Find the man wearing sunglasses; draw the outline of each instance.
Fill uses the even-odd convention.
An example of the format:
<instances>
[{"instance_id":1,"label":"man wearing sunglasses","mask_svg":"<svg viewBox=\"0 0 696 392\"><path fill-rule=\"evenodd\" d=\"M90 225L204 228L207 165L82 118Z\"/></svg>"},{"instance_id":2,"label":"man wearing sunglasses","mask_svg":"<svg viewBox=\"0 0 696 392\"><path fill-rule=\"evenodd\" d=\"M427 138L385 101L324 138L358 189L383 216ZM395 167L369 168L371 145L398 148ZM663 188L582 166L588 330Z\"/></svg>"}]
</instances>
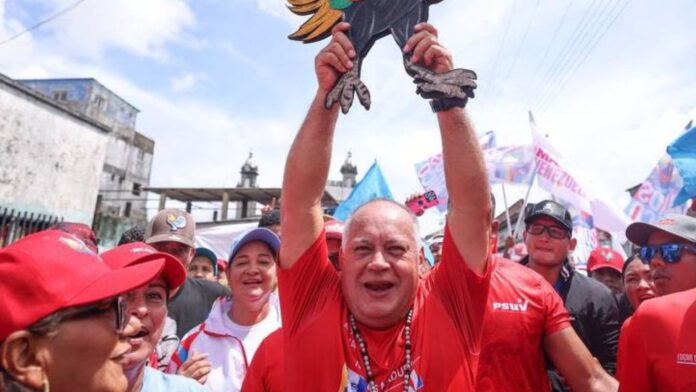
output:
<instances>
[{"instance_id":1,"label":"man wearing sunglasses","mask_svg":"<svg viewBox=\"0 0 696 392\"><path fill-rule=\"evenodd\" d=\"M696 328L696 313L694 309L696 302L696 219L685 215L670 214L652 224L637 222L628 226L626 233L628 239L640 247L639 255L643 263L649 264L655 285L655 291L660 297L646 301L626 323L621 335L618 375L621 383L620 391L642 392L653 391L696 391L696 338L693 332Z\"/></svg>"},{"instance_id":2,"label":"man wearing sunglasses","mask_svg":"<svg viewBox=\"0 0 696 392\"><path fill-rule=\"evenodd\" d=\"M569 254L575 249L576 241L572 236L572 217L565 207L551 200L545 200L533 206L525 219L525 227L524 240L528 250L528 256L521 260L522 264L526 265L544 277L560 295L569 314L573 328L592 354L607 372L614 374L615 370L619 328L619 314L616 301L609 289L602 284L575 271L569 261ZM566 391L564 384L554 371L550 371L549 375L552 381L554 391Z\"/></svg>"}]
</instances>

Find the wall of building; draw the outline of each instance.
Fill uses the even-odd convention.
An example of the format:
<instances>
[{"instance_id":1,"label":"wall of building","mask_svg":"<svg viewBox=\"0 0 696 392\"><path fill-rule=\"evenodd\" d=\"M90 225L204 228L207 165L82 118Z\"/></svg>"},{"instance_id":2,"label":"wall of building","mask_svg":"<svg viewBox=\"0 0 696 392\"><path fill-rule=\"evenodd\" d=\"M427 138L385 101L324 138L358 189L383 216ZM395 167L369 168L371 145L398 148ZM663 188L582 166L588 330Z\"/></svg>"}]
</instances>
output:
<instances>
[{"instance_id":1,"label":"wall of building","mask_svg":"<svg viewBox=\"0 0 696 392\"><path fill-rule=\"evenodd\" d=\"M2 77L0 81L0 205L35 213L55 215L69 221L91 224L100 183L100 179L107 148L108 134L98 126L78 118L12 86Z\"/></svg>"},{"instance_id":2,"label":"wall of building","mask_svg":"<svg viewBox=\"0 0 696 392\"><path fill-rule=\"evenodd\" d=\"M50 98L60 101L72 108L114 129L116 133L127 133L135 128L138 110L94 79L50 79L48 80L22 80L21 83L38 91Z\"/></svg>"},{"instance_id":3,"label":"wall of building","mask_svg":"<svg viewBox=\"0 0 696 392\"><path fill-rule=\"evenodd\" d=\"M138 190L149 186L154 149L154 142L139 133L135 132L133 141L128 141L120 137L110 138L100 185L102 197L101 211L106 214L132 218L135 223L145 222L146 218L146 193Z\"/></svg>"},{"instance_id":4,"label":"wall of building","mask_svg":"<svg viewBox=\"0 0 696 392\"><path fill-rule=\"evenodd\" d=\"M23 84L78 111L88 117L112 129L109 138L102 173L100 179L100 197L98 215L108 216L110 219L98 219L96 229L102 231L101 223L110 226L111 218L123 218L123 225L143 223L146 218L146 193L137 191L148 186L154 150L154 141L139 133L135 129L138 110L126 101L94 79L79 79L21 80ZM105 235L110 235L111 228L105 226Z\"/></svg>"}]
</instances>

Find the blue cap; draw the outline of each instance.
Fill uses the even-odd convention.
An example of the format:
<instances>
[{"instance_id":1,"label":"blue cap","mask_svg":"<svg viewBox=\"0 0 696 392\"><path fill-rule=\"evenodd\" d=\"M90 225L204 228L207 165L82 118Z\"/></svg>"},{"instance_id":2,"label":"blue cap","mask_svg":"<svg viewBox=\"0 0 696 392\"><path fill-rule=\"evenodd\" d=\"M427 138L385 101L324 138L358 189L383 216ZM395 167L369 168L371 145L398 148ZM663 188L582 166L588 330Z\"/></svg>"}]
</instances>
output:
<instances>
[{"instance_id":1,"label":"blue cap","mask_svg":"<svg viewBox=\"0 0 696 392\"><path fill-rule=\"evenodd\" d=\"M267 244L273 251L276 255L280 247L280 239L274 232L266 228L254 228L243 233L236 237L232 243L228 260L230 263L238 251L245 245L250 242L257 241L261 241Z\"/></svg>"},{"instance_id":2,"label":"blue cap","mask_svg":"<svg viewBox=\"0 0 696 392\"><path fill-rule=\"evenodd\" d=\"M213 251L207 248L200 247L195 249L195 253L194 257L202 256L207 258L211 261L214 275L216 276L218 275L217 256Z\"/></svg>"}]
</instances>

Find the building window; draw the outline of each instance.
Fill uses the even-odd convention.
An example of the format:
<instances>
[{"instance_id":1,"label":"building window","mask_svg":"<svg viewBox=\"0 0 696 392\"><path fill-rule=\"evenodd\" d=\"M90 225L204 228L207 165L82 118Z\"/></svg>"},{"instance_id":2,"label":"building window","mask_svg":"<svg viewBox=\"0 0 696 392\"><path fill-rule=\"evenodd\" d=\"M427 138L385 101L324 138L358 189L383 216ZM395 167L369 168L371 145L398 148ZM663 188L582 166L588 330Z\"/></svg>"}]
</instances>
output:
<instances>
[{"instance_id":1,"label":"building window","mask_svg":"<svg viewBox=\"0 0 696 392\"><path fill-rule=\"evenodd\" d=\"M132 204L131 202L126 202L124 212L124 217L130 217Z\"/></svg>"},{"instance_id":2,"label":"building window","mask_svg":"<svg viewBox=\"0 0 696 392\"><path fill-rule=\"evenodd\" d=\"M94 104L98 110L102 110L105 106L106 101L105 100L102 96L96 95L94 99Z\"/></svg>"},{"instance_id":3,"label":"building window","mask_svg":"<svg viewBox=\"0 0 696 392\"><path fill-rule=\"evenodd\" d=\"M133 183L133 185L132 194L136 196L140 196L141 192L141 184L137 183Z\"/></svg>"},{"instance_id":4,"label":"building window","mask_svg":"<svg viewBox=\"0 0 696 392\"><path fill-rule=\"evenodd\" d=\"M53 94L53 99L59 101L66 101L67 99L67 91L61 90L57 91L54 91Z\"/></svg>"},{"instance_id":5,"label":"building window","mask_svg":"<svg viewBox=\"0 0 696 392\"><path fill-rule=\"evenodd\" d=\"M137 158L139 162L140 162L144 161L145 153L146 152L142 149L139 149Z\"/></svg>"}]
</instances>

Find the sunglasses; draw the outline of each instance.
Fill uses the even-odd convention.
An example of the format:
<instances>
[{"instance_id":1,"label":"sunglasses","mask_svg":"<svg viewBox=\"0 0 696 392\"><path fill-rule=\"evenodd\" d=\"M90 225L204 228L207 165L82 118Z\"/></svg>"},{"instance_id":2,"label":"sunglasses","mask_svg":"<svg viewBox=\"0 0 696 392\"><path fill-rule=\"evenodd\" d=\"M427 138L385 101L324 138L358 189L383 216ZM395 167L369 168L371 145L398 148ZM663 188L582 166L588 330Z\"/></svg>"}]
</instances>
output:
<instances>
[{"instance_id":1,"label":"sunglasses","mask_svg":"<svg viewBox=\"0 0 696 392\"><path fill-rule=\"evenodd\" d=\"M63 317L64 320L75 319L84 319L107 313L115 310L116 315L115 320L115 329L118 334L122 334L128 322L128 317L127 302L124 296L117 296L107 302L103 302L95 305L78 308L67 312Z\"/></svg>"},{"instance_id":2,"label":"sunglasses","mask_svg":"<svg viewBox=\"0 0 696 392\"><path fill-rule=\"evenodd\" d=\"M568 230L559 227L553 226L547 226L536 224L531 224L526 227L526 232L532 235L537 236L541 236L546 231L552 239L562 239L569 238L570 234Z\"/></svg>"},{"instance_id":3,"label":"sunglasses","mask_svg":"<svg viewBox=\"0 0 696 392\"><path fill-rule=\"evenodd\" d=\"M661 258L665 263L670 264L676 263L680 261L683 251L685 250L693 254L696 254L696 247L688 244L663 244L659 245L653 245L641 246L639 250L639 257L644 264L650 264L651 260L659 253Z\"/></svg>"}]
</instances>

